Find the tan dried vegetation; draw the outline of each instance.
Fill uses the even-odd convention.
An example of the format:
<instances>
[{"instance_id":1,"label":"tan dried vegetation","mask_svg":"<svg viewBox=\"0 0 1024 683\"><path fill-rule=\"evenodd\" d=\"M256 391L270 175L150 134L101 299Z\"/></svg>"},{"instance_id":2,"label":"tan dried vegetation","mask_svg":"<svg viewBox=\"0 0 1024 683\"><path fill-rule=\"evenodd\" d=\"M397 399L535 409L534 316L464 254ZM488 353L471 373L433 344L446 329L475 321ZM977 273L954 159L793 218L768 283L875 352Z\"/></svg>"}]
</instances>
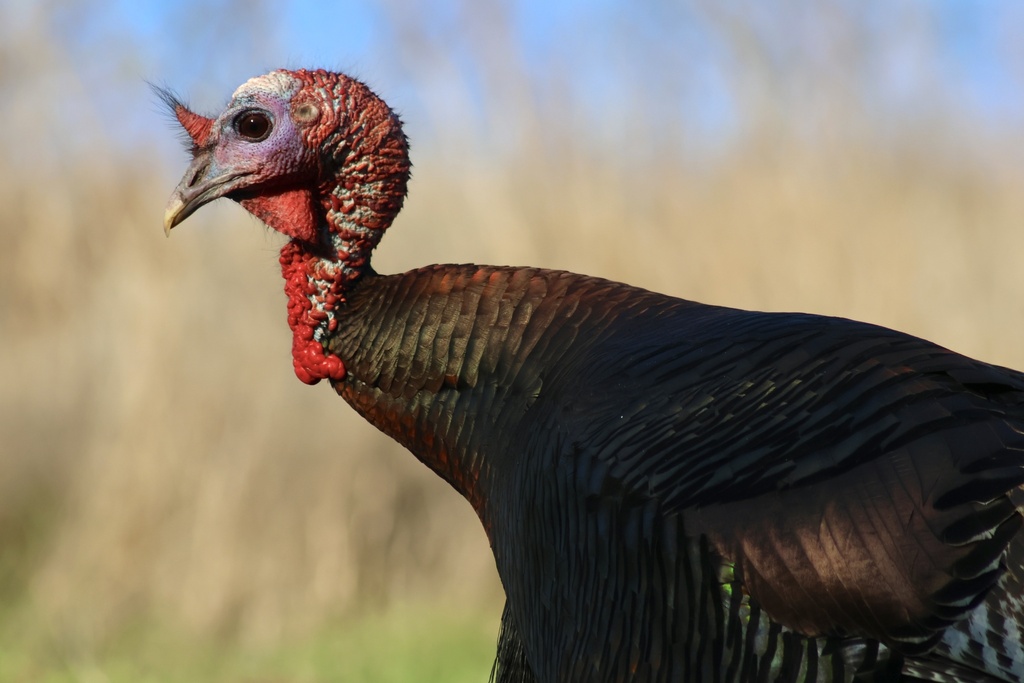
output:
<instances>
[{"instance_id":1,"label":"tan dried vegetation","mask_svg":"<svg viewBox=\"0 0 1024 683\"><path fill-rule=\"evenodd\" d=\"M197 631L272 639L393 600L436 600L497 613L501 597L484 535L466 505L410 457L365 424L325 386L308 388L293 378L276 253L281 241L227 201L204 210L166 241L159 226L163 205L186 161L153 146L124 150L100 137L33 160L0 155L0 377L0 592L23 620L69 641L88 643L139 619L160 619ZM459 67L441 59L442 46L408 40L396 54L435 118L410 122L415 168L407 207L380 249L376 265L383 273L444 260L542 265L587 272L702 301L758 309L803 310L860 318L905 330L987 360L1024 368L1024 199L1020 139L1011 127L987 130L947 100L941 84L896 125L841 88L845 55L827 55L812 68L797 60L764 74L756 43L745 43L743 21L705 7L705 18L740 55L729 68L743 109L727 140L710 151L686 129L687 107L672 116L648 111L659 83L624 87L608 133L586 131L595 118L584 102L535 97L528 77L501 60L502 40L473 45L489 84L482 94L457 79ZM496 99L471 122L445 119L453 105L432 106L431 85L451 75L446 87L468 101ZM22 108L15 120L23 141L52 146L56 116ZM73 64L50 61L38 76L74 78ZM572 75L567 62L549 73L551 91ZM26 100L36 91L8 80L1 85ZM639 51L637 73L655 65L655 54ZM851 77L870 78L865 59L850 65ZM678 82L680 63L667 63L663 78ZM801 87L781 97L772 78ZM149 134L168 138L175 133L165 126Z\"/></svg>"}]
</instances>

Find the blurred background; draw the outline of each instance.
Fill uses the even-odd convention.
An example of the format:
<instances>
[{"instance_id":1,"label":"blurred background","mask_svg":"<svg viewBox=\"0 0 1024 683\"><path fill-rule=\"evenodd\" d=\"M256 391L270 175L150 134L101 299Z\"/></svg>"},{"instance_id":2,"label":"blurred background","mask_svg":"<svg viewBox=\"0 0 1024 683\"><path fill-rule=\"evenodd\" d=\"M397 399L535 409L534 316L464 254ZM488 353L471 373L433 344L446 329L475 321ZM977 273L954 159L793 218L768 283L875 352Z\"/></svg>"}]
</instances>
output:
<instances>
[{"instance_id":1,"label":"blurred background","mask_svg":"<svg viewBox=\"0 0 1024 683\"><path fill-rule=\"evenodd\" d=\"M164 239L162 209L188 162L177 132L145 81L172 87L201 112L216 113L245 79L280 66L343 69L370 83L405 119L415 166L407 206L377 252L376 269L392 273L438 261L550 266L609 277L690 299L762 310L802 310L862 319L901 329L994 363L1024 368L1024 6L1012 0L836 0L464 1L136 3L92 0L0 1L0 681L482 681L489 673L502 597L485 537L468 505L411 457L360 420L327 386L307 387L294 378L277 253L283 241L228 201L209 206Z\"/></svg>"}]
</instances>

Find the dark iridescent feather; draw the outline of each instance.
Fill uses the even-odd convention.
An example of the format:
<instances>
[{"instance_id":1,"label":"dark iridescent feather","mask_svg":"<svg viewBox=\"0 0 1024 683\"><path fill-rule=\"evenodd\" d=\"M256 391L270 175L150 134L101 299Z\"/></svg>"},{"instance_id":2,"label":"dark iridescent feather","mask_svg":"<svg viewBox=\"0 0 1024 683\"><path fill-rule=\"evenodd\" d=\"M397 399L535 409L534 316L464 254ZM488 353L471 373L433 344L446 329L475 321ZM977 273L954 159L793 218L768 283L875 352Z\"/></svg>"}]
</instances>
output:
<instances>
[{"instance_id":1,"label":"dark iridescent feather","mask_svg":"<svg viewBox=\"0 0 1024 683\"><path fill-rule=\"evenodd\" d=\"M966 666L932 654L946 630L982 602L1005 572L1000 559L1021 518L1004 493L1024 481L1024 376L962 357L922 340L853 321L796 314L765 314L702 306L605 281L550 271L439 266L394 277L373 277L354 291L331 350L350 359L350 376L337 387L366 417L405 444L473 502L488 530L508 597L495 673L496 680L761 680L804 680L809 674L884 681L907 660L921 673Z\"/></svg>"}]
</instances>

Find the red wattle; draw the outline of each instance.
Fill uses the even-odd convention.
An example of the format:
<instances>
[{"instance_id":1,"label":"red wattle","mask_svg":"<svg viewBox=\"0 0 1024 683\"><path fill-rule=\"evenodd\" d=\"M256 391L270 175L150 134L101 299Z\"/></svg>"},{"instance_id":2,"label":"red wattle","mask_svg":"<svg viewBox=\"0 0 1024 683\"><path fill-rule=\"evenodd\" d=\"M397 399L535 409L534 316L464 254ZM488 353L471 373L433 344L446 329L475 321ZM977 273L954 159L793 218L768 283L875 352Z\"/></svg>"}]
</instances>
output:
<instances>
[{"instance_id":1,"label":"red wattle","mask_svg":"<svg viewBox=\"0 0 1024 683\"><path fill-rule=\"evenodd\" d=\"M285 291L288 297L288 323L293 332L293 366L298 379L307 384L315 384L322 379L341 380L346 376L345 366L340 358L332 354L325 354L322 344L315 339L315 331L334 309L341 298L336 294L323 295L309 276L310 270L317 261L316 257L310 256L295 242L290 242L282 249L280 260L285 281ZM322 308L314 308L310 297L323 301Z\"/></svg>"},{"instance_id":2,"label":"red wattle","mask_svg":"<svg viewBox=\"0 0 1024 683\"><path fill-rule=\"evenodd\" d=\"M296 188L261 195L240 200L240 204L247 210L271 228L288 236L309 242L315 242L317 236L314 213L312 192L307 188Z\"/></svg>"},{"instance_id":3,"label":"red wattle","mask_svg":"<svg viewBox=\"0 0 1024 683\"><path fill-rule=\"evenodd\" d=\"M346 374L346 370L340 358L334 355L326 355L321 344L313 339L303 339L297 330L293 340L293 367L298 378L303 382L310 385L318 383L321 379L342 380Z\"/></svg>"}]
</instances>

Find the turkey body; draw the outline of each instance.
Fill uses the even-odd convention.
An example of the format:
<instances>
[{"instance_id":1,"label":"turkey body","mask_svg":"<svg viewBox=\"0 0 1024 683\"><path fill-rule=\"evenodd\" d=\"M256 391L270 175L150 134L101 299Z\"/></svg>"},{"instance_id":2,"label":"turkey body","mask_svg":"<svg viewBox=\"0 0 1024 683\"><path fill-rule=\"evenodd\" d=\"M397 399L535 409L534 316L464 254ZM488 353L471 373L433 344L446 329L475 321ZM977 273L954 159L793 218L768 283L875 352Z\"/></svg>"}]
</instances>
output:
<instances>
[{"instance_id":1,"label":"turkey body","mask_svg":"<svg viewBox=\"0 0 1024 683\"><path fill-rule=\"evenodd\" d=\"M969 359L913 337L871 325L812 315L759 313L701 305L594 278L554 271L470 266L437 266L396 276L367 275L353 291L328 348L348 361L348 375L334 386L365 418L402 443L473 503L487 531L507 596L496 674L499 681L805 681L892 680L1021 680L1019 517L1006 493L1020 483L1024 449L1024 375Z\"/></svg>"}]
</instances>

